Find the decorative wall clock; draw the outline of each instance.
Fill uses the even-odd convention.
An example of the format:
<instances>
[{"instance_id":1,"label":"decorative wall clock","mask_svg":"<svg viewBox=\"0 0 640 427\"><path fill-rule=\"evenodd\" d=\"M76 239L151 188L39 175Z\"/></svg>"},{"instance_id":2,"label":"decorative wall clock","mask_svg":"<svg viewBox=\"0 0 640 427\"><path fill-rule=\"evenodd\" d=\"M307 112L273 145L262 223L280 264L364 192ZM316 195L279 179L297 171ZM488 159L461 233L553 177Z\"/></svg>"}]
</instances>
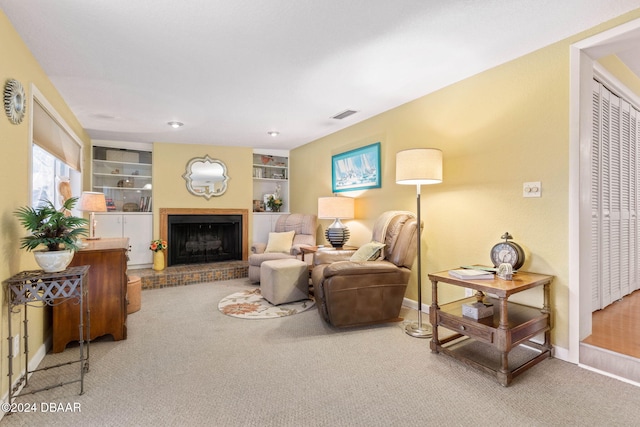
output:
<instances>
[{"instance_id":1,"label":"decorative wall clock","mask_svg":"<svg viewBox=\"0 0 640 427\"><path fill-rule=\"evenodd\" d=\"M8 118L14 124L19 124L24 117L26 109L26 101L24 88L21 83L14 79L8 79L4 88L4 108Z\"/></svg>"}]
</instances>

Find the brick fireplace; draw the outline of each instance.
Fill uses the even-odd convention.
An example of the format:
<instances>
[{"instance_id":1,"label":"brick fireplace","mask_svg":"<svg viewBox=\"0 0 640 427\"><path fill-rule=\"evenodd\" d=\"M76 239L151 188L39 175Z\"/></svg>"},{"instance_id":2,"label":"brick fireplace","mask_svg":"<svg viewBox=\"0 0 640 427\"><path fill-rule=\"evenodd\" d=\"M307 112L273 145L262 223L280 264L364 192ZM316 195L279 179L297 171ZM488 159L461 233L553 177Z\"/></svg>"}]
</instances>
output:
<instances>
[{"instance_id":1,"label":"brick fireplace","mask_svg":"<svg viewBox=\"0 0 640 427\"><path fill-rule=\"evenodd\" d=\"M242 209L210 209L188 208L160 208L159 213L160 238L169 241L169 216L174 215L180 216L199 215L214 215L235 216L239 215L242 219L241 233L241 260L226 260L218 262L210 262L206 260L202 263L169 266L161 271L156 271L150 268L129 270L127 274L141 277L142 289L154 289L188 285L197 283L221 281L248 277L248 210Z\"/></svg>"},{"instance_id":2,"label":"brick fireplace","mask_svg":"<svg viewBox=\"0 0 640 427\"><path fill-rule=\"evenodd\" d=\"M160 208L159 212L160 226L160 237L168 242L167 258L169 266L173 264L181 264L223 261L236 259L246 261L248 257L248 210L244 209L173 208ZM178 229L191 233L191 237L180 237L181 242L172 242L171 229L176 233ZM234 249L230 249L233 254L229 255L226 250L222 251L220 246L222 238L227 239L236 238L240 240L237 244L230 241L224 245ZM213 234L199 233L193 229L213 229ZM174 254L171 253L173 247Z\"/></svg>"}]
</instances>

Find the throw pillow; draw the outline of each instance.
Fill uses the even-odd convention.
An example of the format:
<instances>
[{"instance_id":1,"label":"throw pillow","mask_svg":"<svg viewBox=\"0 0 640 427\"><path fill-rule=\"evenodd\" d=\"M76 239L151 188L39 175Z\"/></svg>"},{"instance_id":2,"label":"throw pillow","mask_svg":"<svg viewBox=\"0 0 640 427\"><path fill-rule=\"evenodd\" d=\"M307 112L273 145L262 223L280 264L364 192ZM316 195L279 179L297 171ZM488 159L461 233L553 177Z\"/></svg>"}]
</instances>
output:
<instances>
[{"instance_id":1,"label":"throw pillow","mask_svg":"<svg viewBox=\"0 0 640 427\"><path fill-rule=\"evenodd\" d=\"M350 261L365 261L376 260L380 255L380 253L385 244L373 241L366 244L361 247L351 256Z\"/></svg>"},{"instance_id":2,"label":"throw pillow","mask_svg":"<svg viewBox=\"0 0 640 427\"><path fill-rule=\"evenodd\" d=\"M270 232L266 249L265 248L265 253L284 253L288 254L290 253L295 233L295 231L291 231L287 232Z\"/></svg>"}]
</instances>

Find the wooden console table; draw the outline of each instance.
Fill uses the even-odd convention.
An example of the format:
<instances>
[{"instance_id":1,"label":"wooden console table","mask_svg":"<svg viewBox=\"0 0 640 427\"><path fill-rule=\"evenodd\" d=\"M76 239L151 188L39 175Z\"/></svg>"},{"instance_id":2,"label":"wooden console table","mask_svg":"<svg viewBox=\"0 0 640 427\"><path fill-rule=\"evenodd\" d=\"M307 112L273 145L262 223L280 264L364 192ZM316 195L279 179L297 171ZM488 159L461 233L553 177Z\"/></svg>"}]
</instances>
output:
<instances>
[{"instance_id":1,"label":"wooden console table","mask_svg":"<svg viewBox=\"0 0 640 427\"><path fill-rule=\"evenodd\" d=\"M519 272L513 275L513 280L504 280L499 278L480 280L462 280L453 277L446 271L427 275L432 283L432 303L430 309L430 320L433 330L430 346L433 353L441 352L457 359L477 369L495 375L501 385L508 386L515 377L548 357L552 356L552 347L550 343L550 331L552 327L549 288L554 276L523 272ZM500 354L499 369L475 361L472 355L465 356L455 351L458 343L466 341L483 343L497 349ZM438 304L438 281L478 291L475 296L440 306ZM494 294L498 299L491 299L494 309L493 316L476 320L472 318L462 316L462 304L489 300L484 293ZM532 307L507 301L510 295L543 285L544 300L542 309ZM540 353L516 367L509 369L509 352L523 342ZM439 339L439 325L456 333L444 339ZM535 336L544 332L544 344L539 344L529 340Z\"/></svg>"},{"instance_id":2,"label":"wooden console table","mask_svg":"<svg viewBox=\"0 0 640 427\"><path fill-rule=\"evenodd\" d=\"M127 313L126 295L127 291L127 252L129 248L129 238L102 238L102 239L85 241L87 246L76 252L70 265L90 265L89 278L89 303L91 311L90 339L93 340L104 335L112 335L115 341L128 338L126 325ZM62 352L70 342L78 340L78 331L70 326L77 323L77 309L72 303L68 302L53 307L53 353Z\"/></svg>"}]
</instances>

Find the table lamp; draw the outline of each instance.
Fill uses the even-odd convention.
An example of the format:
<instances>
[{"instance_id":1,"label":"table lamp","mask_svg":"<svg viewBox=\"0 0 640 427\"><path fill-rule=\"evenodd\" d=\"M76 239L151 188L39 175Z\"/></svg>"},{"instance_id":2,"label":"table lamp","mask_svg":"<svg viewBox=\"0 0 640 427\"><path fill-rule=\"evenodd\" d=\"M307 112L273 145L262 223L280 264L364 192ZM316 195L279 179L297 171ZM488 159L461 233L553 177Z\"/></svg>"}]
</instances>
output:
<instances>
[{"instance_id":1,"label":"table lamp","mask_svg":"<svg viewBox=\"0 0 640 427\"><path fill-rule=\"evenodd\" d=\"M339 219L349 219L354 218L354 198L333 196L334 197L322 197L318 198L318 219L334 219L334 222L326 229L325 234L326 239L337 249L341 249L348 240L350 236L349 230Z\"/></svg>"},{"instance_id":2,"label":"table lamp","mask_svg":"<svg viewBox=\"0 0 640 427\"><path fill-rule=\"evenodd\" d=\"M96 240L101 238L95 236L97 221L96 223L94 212L106 212L107 210L105 197L104 193L96 192L83 192L81 196L78 209L81 211L90 212L91 236L85 238L89 240Z\"/></svg>"},{"instance_id":3,"label":"table lamp","mask_svg":"<svg viewBox=\"0 0 640 427\"><path fill-rule=\"evenodd\" d=\"M396 183L403 185L416 185L417 193L417 253L418 321L407 325L405 330L407 334L419 338L427 338L432 336L431 326L423 326L422 322L421 265L421 214L420 191L421 185L437 184L442 182L442 151L438 149L426 148L402 150L396 154Z\"/></svg>"}]
</instances>

